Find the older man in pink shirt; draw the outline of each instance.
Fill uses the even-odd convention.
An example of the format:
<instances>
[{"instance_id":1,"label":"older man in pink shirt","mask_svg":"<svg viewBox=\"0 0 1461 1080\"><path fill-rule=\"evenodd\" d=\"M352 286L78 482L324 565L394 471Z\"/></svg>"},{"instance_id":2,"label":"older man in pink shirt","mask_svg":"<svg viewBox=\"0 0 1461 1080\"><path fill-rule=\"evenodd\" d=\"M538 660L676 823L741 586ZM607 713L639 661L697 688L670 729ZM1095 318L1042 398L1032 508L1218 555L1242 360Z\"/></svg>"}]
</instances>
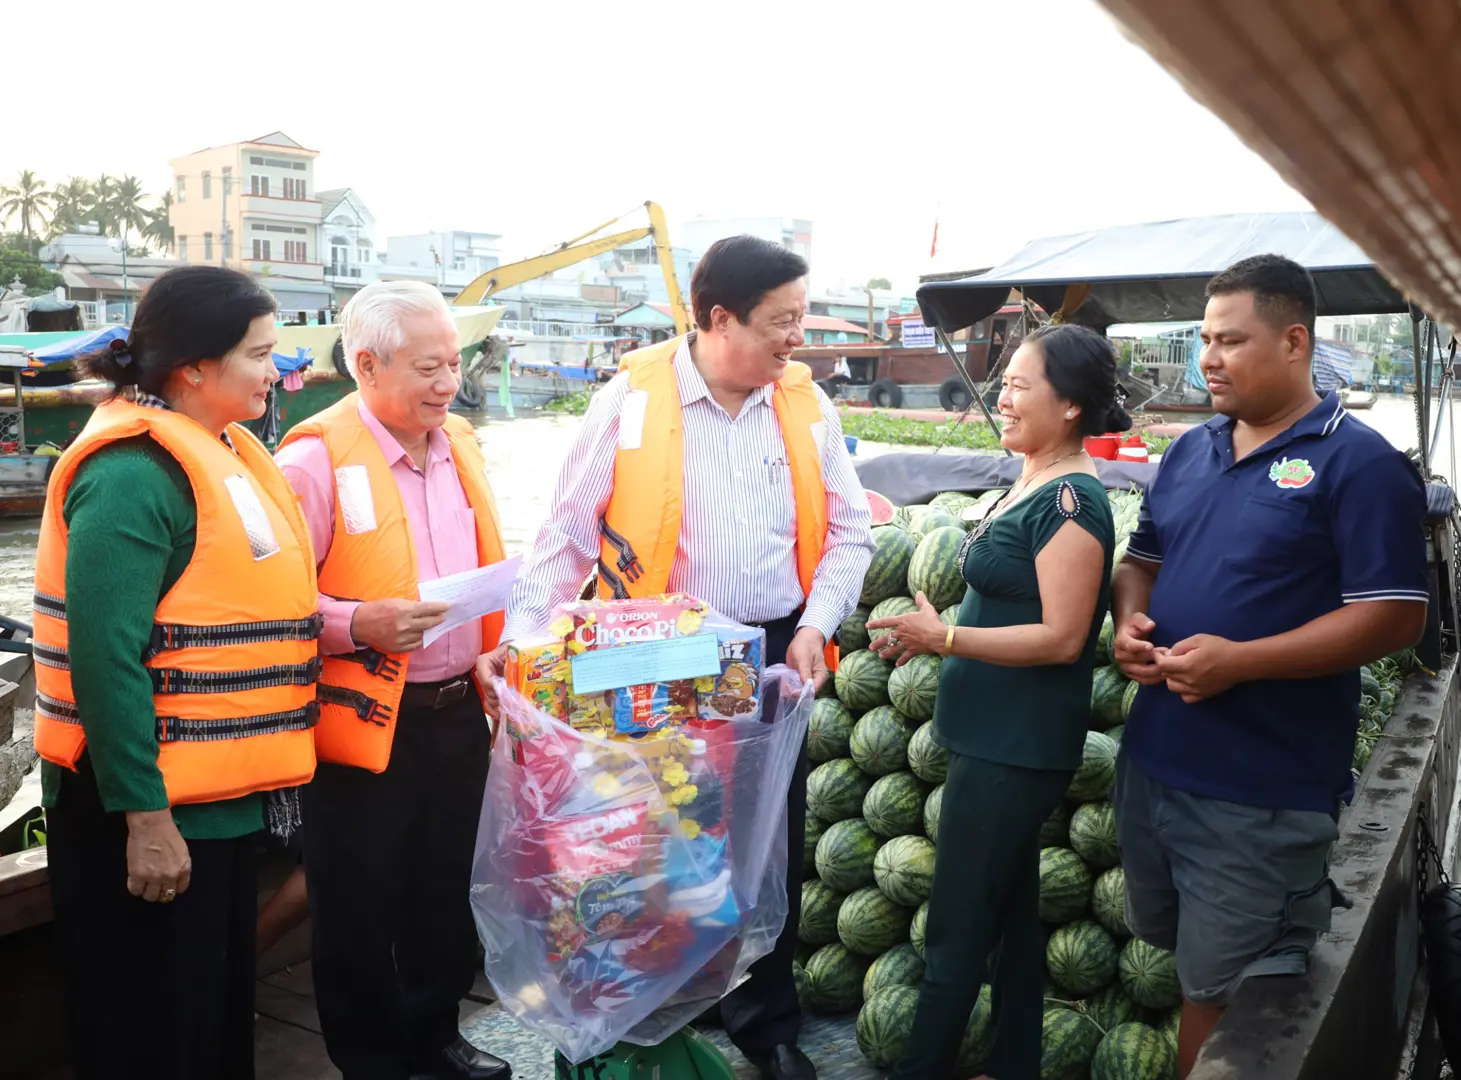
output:
<instances>
[{"instance_id":1,"label":"older man in pink shirt","mask_svg":"<svg viewBox=\"0 0 1461 1080\"><path fill-rule=\"evenodd\" d=\"M448 427L448 410L460 384L460 354L455 324L439 292L419 283L395 282L367 286L348 304L342 319L343 350L359 391L290 433L276 458L300 500L320 566L325 668L321 681L320 767L304 794L305 869L314 928L312 958L317 1002L328 1053L347 1080L403 1080L415 1076L507 1080L509 1064L464 1042L457 1029L458 1006L473 981L476 939L469 904L470 871L492 737L475 673L485 665L482 622L474 620L423 645L424 634L442 622L446 606L419 601L419 582L478 568L484 558L483 536L501 546L479 447L461 420Z\"/></svg>"}]
</instances>

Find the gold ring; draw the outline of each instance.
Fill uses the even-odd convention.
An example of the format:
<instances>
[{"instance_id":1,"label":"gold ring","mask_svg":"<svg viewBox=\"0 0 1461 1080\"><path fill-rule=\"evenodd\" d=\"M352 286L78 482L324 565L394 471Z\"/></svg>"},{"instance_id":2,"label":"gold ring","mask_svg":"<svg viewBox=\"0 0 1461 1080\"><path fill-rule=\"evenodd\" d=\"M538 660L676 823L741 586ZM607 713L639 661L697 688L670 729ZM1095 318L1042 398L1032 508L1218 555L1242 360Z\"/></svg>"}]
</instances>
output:
<instances>
[{"instance_id":1,"label":"gold ring","mask_svg":"<svg viewBox=\"0 0 1461 1080\"><path fill-rule=\"evenodd\" d=\"M177 893L175 889L168 888L162 893L160 898L162 903L171 903L176 899Z\"/></svg>"}]
</instances>

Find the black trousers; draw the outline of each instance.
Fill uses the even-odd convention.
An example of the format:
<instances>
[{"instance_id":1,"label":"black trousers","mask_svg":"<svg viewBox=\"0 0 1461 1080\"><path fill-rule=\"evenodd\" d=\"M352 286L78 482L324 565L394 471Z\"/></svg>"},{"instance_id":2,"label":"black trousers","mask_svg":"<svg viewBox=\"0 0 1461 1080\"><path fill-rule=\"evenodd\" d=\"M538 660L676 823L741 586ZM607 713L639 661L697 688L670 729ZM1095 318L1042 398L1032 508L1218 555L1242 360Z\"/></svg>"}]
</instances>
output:
<instances>
[{"instance_id":1,"label":"black trousers","mask_svg":"<svg viewBox=\"0 0 1461 1080\"><path fill-rule=\"evenodd\" d=\"M960 844L941 845L936 862L925 937L926 969L906 1053L893 1072L895 1080L925 1080L953 1076L958 1049L988 970L990 956L998 948L992 990L995 1037L984 1071L1003 1080L1039 1080L1043 1005L1044 950L1039 916L1039 829L1064 796L1074 772L1018 768L950 752L940 816L940 836L961 837Z\"/></svg>"},{"instance_id":2,"label":"black trousers","mask_svg":"<svg viewBox=\"0 0 1461 1080\"><path fill-rule=\"evenodd\" d=\"M776 1045L795 1044L801 1027L801 1011L792 971L800 912L806 807L807 753L803 742L787 797L787 920L772 952L750 965L749 978L720 1002L720 1013L725 1032L742 1053L752 1060L767 1056ZM793 615L766 625L765 665L784 663L800 615ZM759 774L735 775L733 804L758 799L762 779Z\"/></svg>"},{"instance_id":3,"label":"black trousers","mask_svg":"<svg viewBox=\"0 0 1461 1080\"><path fill-rule=\"evenodd\" d=\"M431 1059L458 1036L458 1006L473 984L477 939L468 897L475 842L490 753L490 730L474 684L462 701L437 709L409 688L400 709L388 768L378 774L357 768L322 763L304 794L305 865L313 927L313 974L320 1020L330 1058L347 1080L402 1080L415 1071L428 1071Z\"/></svg>"},{"instance_id":4,"label":"black trousers","mask_svg":"<svg viewBox=\"0 0 1461 1080\"><path fill-rule=\"evenodd\" d=\"M126 892L126 817L104 811L87 758L78 773L64 773L56 806L46 814L49 873L59 947L67 989L68 1038L72 1069L77 1080L144 1076L156 1080L250 1080L254 1076L253 1015L257 884L253 835L236 839L187 841L193 867L189 888L169 904L144 901Z\"/></svg>"}]
</instances>

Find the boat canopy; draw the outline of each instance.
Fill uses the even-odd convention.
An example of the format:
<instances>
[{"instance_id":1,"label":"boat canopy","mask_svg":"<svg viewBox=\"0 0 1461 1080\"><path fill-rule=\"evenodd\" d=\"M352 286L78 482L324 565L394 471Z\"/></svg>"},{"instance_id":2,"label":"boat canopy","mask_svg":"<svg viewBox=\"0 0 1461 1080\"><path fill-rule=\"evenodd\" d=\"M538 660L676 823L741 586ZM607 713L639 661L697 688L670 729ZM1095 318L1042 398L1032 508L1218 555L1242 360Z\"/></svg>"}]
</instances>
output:
<instances>
[{"instance_id":1,"label":"boat canopy","mask_svg":"<svg viewBox=\"0 0 1461 1080\"><path fill-rule=\"evenodd\" d=\"M1061 311L1067 320L1104 331L1110 324L1201 320L1205 305L1205 286L1211 277L1241 259L1264 253L1284 255L1307 267L1316 281L1319 315L1362 315L1406 312L1407 302L1360 249L1331 223L1312 211L1223 215L1138 224L1036 240L1001 264L985 272L958 280L927 282L916 293L924 320L949 333L975 324L1006 306L1014 289L1050 313Z\"/></svg>"}]
</instances>

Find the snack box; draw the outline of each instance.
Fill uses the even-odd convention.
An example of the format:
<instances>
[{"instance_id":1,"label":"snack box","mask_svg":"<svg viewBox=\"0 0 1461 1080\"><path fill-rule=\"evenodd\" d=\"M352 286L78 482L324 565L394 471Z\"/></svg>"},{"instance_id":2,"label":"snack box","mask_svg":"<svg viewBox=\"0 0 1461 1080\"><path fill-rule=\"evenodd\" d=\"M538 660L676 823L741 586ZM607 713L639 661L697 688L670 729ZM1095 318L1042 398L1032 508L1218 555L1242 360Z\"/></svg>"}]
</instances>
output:
<instances>
[{"instance_id":1,"label":"snack box","mask_svg":"<svg viewBox=\"0 0 1461 1080\"><path fill-rule=\"evenodd\" d=\"M568 720L570 711L571 673L566 642L561 639L545 637L509 644L504 671L504 679L512 689L526 698L540 711L559 720Z\"/></svg>"},{"instance_id":2,"label":"snack box","mask_svg":"<svg viewBox=\"0 0 1461 1080\"><path fill-rule=\"evenodd\" d=\"M707 607L695 598L681 594L667 594L656 598L637 600L591 600L567 604L559 608L549 627L549 633L567 641L570 654L587 650L645 641L661 640L699 632L707 613Z\"/></svg>"},{"instance_id":3,"label":"snack box","mask_svg":"<svg viewBox=\"0 0 1461 1080\"><path fill-rule=\"evenodd\" d=\"M704 721L755 717L760 707L760 682L764 664L765 633L762 629L739 626L717 627L721 671L719 675L696 680L698 718Z\"/></svg>"}]
</instances>

